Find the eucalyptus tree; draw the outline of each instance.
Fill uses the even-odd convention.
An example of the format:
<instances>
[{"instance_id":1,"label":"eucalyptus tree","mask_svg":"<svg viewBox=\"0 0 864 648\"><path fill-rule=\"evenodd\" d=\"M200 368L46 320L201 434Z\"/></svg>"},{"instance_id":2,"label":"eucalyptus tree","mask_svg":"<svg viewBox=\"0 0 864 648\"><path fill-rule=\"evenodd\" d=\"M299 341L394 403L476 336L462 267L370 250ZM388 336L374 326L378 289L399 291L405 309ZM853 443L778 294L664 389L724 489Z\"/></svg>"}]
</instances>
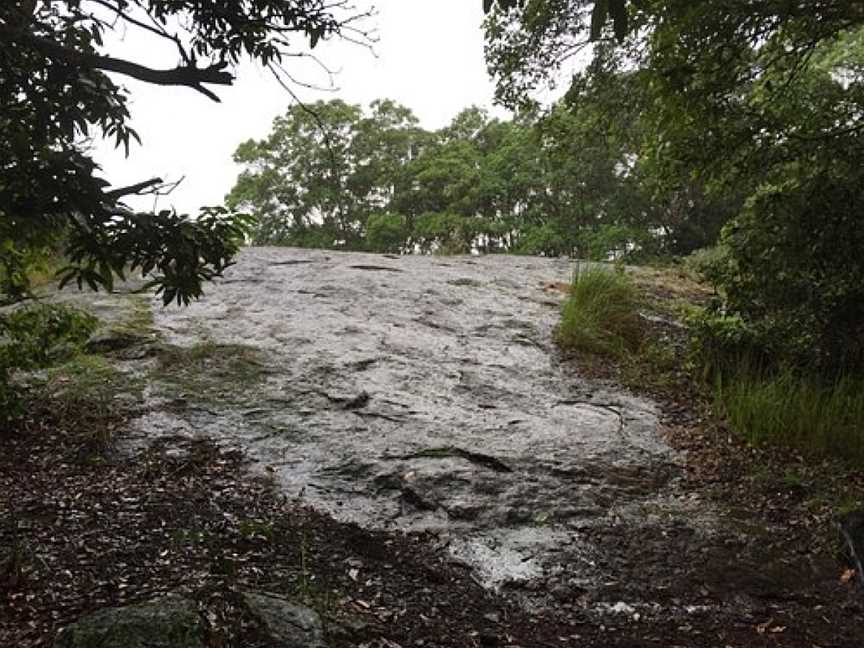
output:
<instances>
[{"instance_id":1,"label":"eucalyptus tree","mask_svg":"<svg viewBox=\"0 0 864 648\"><path fill-rule=\"evenodd\" d=\"M327 102L320 101L308 106L292 105L285 114L276 118L270 136L260 141L250 140L241 144L235 153L234 161L247 166L226 200L230 208L249 209L261 224L255 234L255 242L298 243L309 238L325 247L350 235L352 219L360 207L355 196L349 193L347 183L354 166L351 157L351 145L361 110L340 100Z\"/></svg>"},{"instance_id":2,"label":"eucalyptus tree","mask_svg":"<svg viewBox=\"0 0 864 648\"><path fill-rule=\"evenodd\" d=\"M294 105L275 120L270 135L259 141L249 140L238 147L233 159L245 167L227 198L228 207L250 211L258 222L253 234L253 242L318 247L357 249L366 246L365 234L369 215L390 211L398 195L407 191L410 180L405 172L406 165L419 154L428 138L409 109L389 100L372 102L367 115L362 108L337 99L308 105ZM393 247L387 234L387 247Z\"/></svg>"}]
</instances>

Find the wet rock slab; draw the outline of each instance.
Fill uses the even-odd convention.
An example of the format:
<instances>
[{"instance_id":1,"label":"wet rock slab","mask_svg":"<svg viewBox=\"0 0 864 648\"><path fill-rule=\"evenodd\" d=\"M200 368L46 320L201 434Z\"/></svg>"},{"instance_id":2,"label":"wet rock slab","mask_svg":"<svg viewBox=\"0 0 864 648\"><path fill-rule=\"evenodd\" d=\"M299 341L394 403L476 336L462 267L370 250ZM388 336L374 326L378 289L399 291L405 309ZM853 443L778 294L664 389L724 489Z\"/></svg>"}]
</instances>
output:
<instances>
[{"instance_id":1,"label":"wet rock slab","mask_svg":"<svg viewBox=\"0 0 864 648\"><path fill-rule=\"evenodd\" d=\"M551 283L567 281L573 270L570 261L524 257L393 257L287 249L249 248L203 300L186 309L156 307L154 324L166 343L188 348L206 342L218 350L254 346L261 370L233 381L229 371L219 383L196 380L191 388L166 378L151 387L152 409L136 423L138 435L203 435L242 447L277 479L280 488L339 518L372 527L432 531L439 534L457 559L473 564L487 584L499 585L538 578L556 563L594 565L580 530L624 508L650 503L677 473L675 453L657 438L658 412L652 403L584 381L572 365L559 362L552 338L561 296L543 290ZM163 405L183 401L182 409Z\"/></svg>"}]
</instances>

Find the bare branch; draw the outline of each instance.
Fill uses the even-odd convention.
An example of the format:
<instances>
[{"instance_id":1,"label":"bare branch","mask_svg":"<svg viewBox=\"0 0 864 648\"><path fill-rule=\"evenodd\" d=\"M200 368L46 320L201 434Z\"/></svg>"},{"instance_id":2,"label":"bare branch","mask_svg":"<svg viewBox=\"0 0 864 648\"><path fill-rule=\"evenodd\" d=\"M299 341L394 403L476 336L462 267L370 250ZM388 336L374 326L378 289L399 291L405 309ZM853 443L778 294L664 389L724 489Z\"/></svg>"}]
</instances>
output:
<instances>
[{"instance_id":1,"label":"bare branch","mask_svg":"<svg viewBox=\"0 0 864 648\"><path fill-rule=\"evenodd\" d=\"M178 37L167 32L158 22L154 20L152 25L143 22L123 11L121 7L106 0L89 0L117 14L117 16L130 24L170 41L175 44L182 59L187 65L191 65L191 60L184 46ZM148 13L148 17L152 20L152 16Z\"/></svg>"},{"instance_id":2,"label":"bare branch","mask_svg":"<svg viewBox=\"0 0 864 648\"><path fill-rule=\"evenodd\" d=\"M281 77L278 69L271 64L268 68L282 88L288 93L300 108L312 118L323 137L325 146L328 152L332 169L335 176L335 171L337 167L337 162L335 152L333 149L331 136L330 132L321 119L320 115L316 112L300 99L296 93Z\"/></svg>"},{"instance_id":3,"label":"bare branch","mask_svg":"<svg viewBox=\"0 0 864 648\"><path fill-rule=\"evenodd\" d=\"M334 73L325 67L329 78L329 86L323 86L309 82L303 81L290 74L280 63L274 62L270 64L271 72L277 71L293 84L299 87L322 92L335 92L339 89L335 86L334 79ZM306 58L306 54L300 54L295 56Z\"/></svg>"}]
</instances>

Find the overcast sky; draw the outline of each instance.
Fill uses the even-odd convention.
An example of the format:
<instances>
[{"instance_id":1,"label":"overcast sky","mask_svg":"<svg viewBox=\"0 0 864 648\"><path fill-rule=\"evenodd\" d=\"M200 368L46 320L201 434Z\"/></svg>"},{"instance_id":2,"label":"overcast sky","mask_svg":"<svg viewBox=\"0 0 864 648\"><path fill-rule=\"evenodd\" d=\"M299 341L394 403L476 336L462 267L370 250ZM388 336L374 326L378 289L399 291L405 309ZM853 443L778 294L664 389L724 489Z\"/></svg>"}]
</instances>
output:
<instances>
[{"instance_id":1,"label":"overcast sky","mask_svg":"<svg viewBox=\"0 0 864 648\"><path fill-rule=\"evenodd\" d=\"M411 108L425 127L432 129L445 125L460 110L472 104L492 108L492 84L484 68L481 0L376 0L377 15L371 24L377 31L376 55L360 47L343 43L320 45L315 52L339 73L335 81L339 91L327 93L297 88L303 101L336 98L365 105L377 98L391 98ZM267 72L246 64L239 71L234 87L213 87L223 101L217 105L191 89L155 87L122 77L115 78L131 91L132 124L142 137L143 146L133 146L129 159L106 144L99 145L96 156L113 185L128 185L157 175L168 181L186 177L181 186L168 198L160 198L159 208L175 205L178 210L196 213L198 206L220 204L239 173L231 158L238 144L247 139L265 137L275 116L285 111L292 99ZM111 44L112 52L148 65L169 67L176 63L173 53L153 51L153 41L129 32L121 42ZM327 78L309 64L291 67L306 79L326 84ZM134 205L139 208L152 208L151 198ZM507 115L499 109L492 111L499 116Z\"/></svg>"}]
</instances>

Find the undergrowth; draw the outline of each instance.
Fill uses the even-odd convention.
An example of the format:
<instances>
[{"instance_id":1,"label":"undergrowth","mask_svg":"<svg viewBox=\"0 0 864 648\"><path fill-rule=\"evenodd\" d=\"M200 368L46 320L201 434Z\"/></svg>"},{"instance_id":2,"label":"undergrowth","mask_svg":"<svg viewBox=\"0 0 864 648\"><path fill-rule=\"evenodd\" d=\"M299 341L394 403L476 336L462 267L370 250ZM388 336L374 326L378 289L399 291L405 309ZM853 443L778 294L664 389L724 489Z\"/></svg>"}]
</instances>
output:
<instances>
[{"instance_id":1,"label":"undergrowth","mask_svg":"<svg viewBox=\"0 0 864 648\"><path fill-rule=\"evenodd\" d=\"M33 289L43 286L53 281L60 266L57 253L53 245L40 246L24 249L16 248L11 240L7 239L0 243L0 304L14 304L32 294Z\"/></svg>"},{"instance_id":2,"label":"undergrowth","mask_svg":"<svg viewBox=\"0 0 864 648\"><path fill-rule=\"evenodd\" d=\"M671 290L669 274L658 271L647 283L643 271L632 276L600 265L581 266L574 276L569 297L564 305L556 339L563 349L582 353L585 367L636 390L678 401L684 399L710 406L716 418L749 443L786 447L813 457L835 457L851 465L864 465L864 377L848 374L828 381L812 368L785 369L786 365L775 359L758 333L733 316L715 314L696 305L704 295L700 292ZM665 324L670 320L683 320L685 324Z\"/></svg>"},{"instance_id":3,"label":"undergrowth","mask_svg":"<svg viewBox=\"0 0 864 648\"><path fill-rule=\"evenodd\" d=\"M753 444L769 443L792 447L805 453L820 456L835 456L853 463L864 463L864 379L848 376L826 383L816 377L791 370L784 370L772 373L754 370L745 362L736 370L726 372L715 379L713 388L716 409L725 419L733 430Z\"/></svg>"},{"instance_id":4,"label":"undergrowth","mask_svg":"<svg viewBox=\"0 0 864 648\"><path fill-rule=\"evenodd\" d=\"M91 315L81 310L65 306L36 304L24 307L0 318L0 333L3 337L3 343L0 347L4 361L8 366L23 369L44 367L69 358L77 353L96 328L97 320Z\"/></svg>"},{"instance_id":5,"label":"undergrowth","mask_svg":"<svg viewBox=\"0 0 864 648\"><path fill-rule=\"evenodd\" d=\"M114 433L124 418L128 404L140 400L144 385L141 379L130 376L115 367L105 357L89 354L79 354L67 362L46 370L43 382L29 392L28 411L37 412L42 408L48 408L55 419L68 427L73 436L90 455L97 456L109 448L114 440Z\"/></svg>"},{"instance_id":6,"label":"undergrowth","mask_svg":"<svg viewBox=\"0 0 864 648\"><path fill-rule=\"evenodd\" d=\"M65 306L37 304L23 307L0 316L0 424L6 423L22 413L21 390L14 382L16 373L49 367L69 360L80 353L85 343L97 326L97 319L83 311Z\"/></svg>"}]
</instances>

